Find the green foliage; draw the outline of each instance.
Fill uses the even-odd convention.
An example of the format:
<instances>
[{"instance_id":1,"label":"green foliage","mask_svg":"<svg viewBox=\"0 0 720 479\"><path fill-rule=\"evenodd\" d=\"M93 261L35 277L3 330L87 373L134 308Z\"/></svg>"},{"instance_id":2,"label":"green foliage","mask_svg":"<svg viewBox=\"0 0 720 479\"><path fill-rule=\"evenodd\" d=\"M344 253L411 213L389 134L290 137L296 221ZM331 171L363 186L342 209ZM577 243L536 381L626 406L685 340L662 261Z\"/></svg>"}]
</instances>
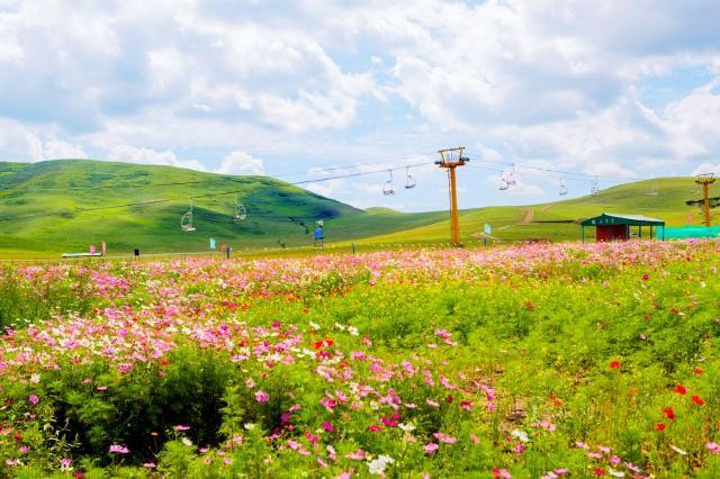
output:
<instances>
[{"instance_id":1,"label":"green foliage","mask_svg":"<svg viewBox=\"0 0 720 479\"><path fill-rule=\"evenodd\" d=\"M99 304L94 296L90 281L86 273L78 271L72 272L73 276L71 280L63 281L55 281L51 278L36 276L25 278L18 274L16 268L6 267L0 270L0 331L10 328L23 327L28 324L49 319L52 314L59 314L72 313L83 315Z\"/></svg>"}]
</instances>

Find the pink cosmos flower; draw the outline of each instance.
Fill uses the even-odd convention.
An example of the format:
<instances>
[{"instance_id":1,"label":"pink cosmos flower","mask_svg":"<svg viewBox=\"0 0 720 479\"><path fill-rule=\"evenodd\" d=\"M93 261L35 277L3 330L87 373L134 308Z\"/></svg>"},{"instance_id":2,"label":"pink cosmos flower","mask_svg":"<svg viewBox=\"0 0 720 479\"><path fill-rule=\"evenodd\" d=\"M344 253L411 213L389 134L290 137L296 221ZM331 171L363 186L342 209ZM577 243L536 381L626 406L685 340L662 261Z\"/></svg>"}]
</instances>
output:
<instances>
[{"instance_id":1,"label":"pink cosmos flower","mask_svg":"<svg viewBox=\"0 0 720 479\"><path fill-rule=\"evenodd\" d=\"M326 421L323 421L322 425L323 429L328 432L332 432L335 429L333 425L330 423Z\"/></svg>"},{"instance_id":2,"label":"pink cosmos flower","mask_svg":"<svg viewBox=\"0 0 720 479\"><path fill-rule=\"evenodd\" d=\"M266 392L262 391L257 391L255 394L255 398L257 402L261 403L265 403L269 401L270 397Z\"/></svg>"},{"instance_id":3,"label":"pink cosmos flower","mask_svg":"<svg viewBox=\"0 0 720 479\"><path fill-rule=\"evenodd\" d=\"M175 428L179 431L186 431L190 429L190 426L184 425L176 425Z\"/></svg>"},{"instance_id":4,"label":"pink cosmos flower","mask_svg":"<svg viewBox=\"0 0 720 479\"><path fill-rule=\"evenodd\" d=\"M719 444L715 442L710 442L706 444L706 448L710 451L711 454L715 455L719 455L720 453L720 444Z\"/></svg>"},{"instance_id":5,"label":"pink cosmos flower","mask_svg":"<svg viewBox=\"0 0 720 479\"><path fill-rule=\"evenodd\" d=\"M114 444L109 447L109 452L112 453L123 454L127 454L130 452L129 449L124 446L116 444Z\"/></svg>"},{"instance_id":6,"label":"pink cosmos flower","mask_svg":"<svg viewBox=\"0 0 720 479\"><path fill-rule=\"evenodd\" d=\"M40 400L38 396L34 394L33 394L28 397L30 404L36 405L38 404Z\"/></svg>"},{"instance_id":7,"label":"pink cosmos flower","mask_svg":"<svg viewBox=\"0 0 720 479\"><path fill-rule=\"evenodd\" d=\"M512 479L512 476L509 471L508 471L504 469L494 468L492 469L493 479Z\"/></svg>"},{"instance_id":8,"label":"pink cosmos flower","mask_svg":"<svg viewBox=\"0 0 720 479\"><path fill-rule=\"evenodd\" d=\"M70 458L64 458L60 460L62 470L67 470L71 469L72 459Z\"/></svg>"},{"instance_id":9,"label":"pink cosmos flower","mask_svg":"<svg viewBox=\"0 0 720 479\"><path fill-rule=\"evenodd\" d=\"M361 460L365 458L366 454L364 450L360 449L359 448L356 452L347 454L345 457L352 460Z\"/></svg>"},{"instance_id":10,"label":"pink cosmos flower","mask_svg":"<svg viewBox=\"0 0 720 479\"><path fill-rule=\"evenodd\" d=\"M143 463L143 467L150 469L153 469L157 467L155 463L151 462L145 462L147 463Z\"/></svg>"},{"instance_id":11,"label":"pink cosmos flower","mask_svg":"<svg viewBox=\"0 0 720 479\"><path fill-rule=\"evenodd\" d=\"M457 439L454 437L446 435L443 433L437 432L432 435L438 440L438 441L449 444L453 444L457 442Z\"/></svg>"},{"instance_id":12,"label":"pink cosmos flower","mask_svg":"<svg viewBox=\"0 0 720 479\"><path fill-rule=\"evenodd\" d=\"M423 449L426 454L430 455L434 453L438 450L439 446L437 443L429 443L425 445L424 445Z\"/></svg>"}]
</instances>

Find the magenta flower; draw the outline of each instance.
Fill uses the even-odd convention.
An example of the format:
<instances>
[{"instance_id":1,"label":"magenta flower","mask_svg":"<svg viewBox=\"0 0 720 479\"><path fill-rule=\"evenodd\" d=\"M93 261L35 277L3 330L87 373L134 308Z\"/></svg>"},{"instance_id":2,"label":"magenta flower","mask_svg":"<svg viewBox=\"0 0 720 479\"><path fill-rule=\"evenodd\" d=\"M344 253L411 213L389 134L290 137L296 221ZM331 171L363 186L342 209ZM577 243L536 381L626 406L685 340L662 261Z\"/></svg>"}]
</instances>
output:
<instances>
[{"instance_id":1,"label":"magenta flower","mask_svg":"<svg viewBox=\"0 0 720 479\"><path fill-rule=\"evenodd\" d=\"M331 432L335 429L333 425L330 423L326 421L325 420L322 424L322 426L327 432Z\"/></svg>"},{"instance_id":2,"label":"magenta flower","mask_svg":"<svg viewBox=\"0 0 720 479\"><path fill-rule=\"evenodd\" d=\"M39 403L40 399L37 395L34 394L29 396L29 401L32 405L36 405Z\"/></svg>"},{"instance_id":3,"label":"magenta flower","mask_svg":"<svg viewBox=\"0 0 720 479\"><path fill-rule=\"evenodd\" d=\"M175 428L179 431L186 431L190 429L190 426L184 425L176 425Z\"/></svg>"},{"instance_id":4,"label":"magenta flower","mask_svg":"<svg viewBox=\"0 0 720 479\"><path fill-rule=\"evenodd\" d=\"M255 394L255 399L260 403L265 403L269 401L270 397L266 392L262 391L257 391Z\"/></svg>"}]
</instances>

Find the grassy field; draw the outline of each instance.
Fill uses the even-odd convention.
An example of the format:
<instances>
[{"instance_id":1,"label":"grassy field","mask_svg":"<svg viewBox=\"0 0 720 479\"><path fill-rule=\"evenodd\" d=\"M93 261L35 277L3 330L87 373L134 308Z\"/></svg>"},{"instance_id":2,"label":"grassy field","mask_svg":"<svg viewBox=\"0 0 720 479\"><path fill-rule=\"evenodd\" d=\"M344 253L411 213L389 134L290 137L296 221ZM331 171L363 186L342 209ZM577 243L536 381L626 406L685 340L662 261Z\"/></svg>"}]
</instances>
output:
<instances>
[{"instance_id":1,"label":"grassy field","mask_svg":"<svg viewBox=\"0 0 720 479\"><path fill-rule=\"evenodd\" d=\"M65 160L36 163L0 163L0 251L3 257L34 256L57 256L62 252L87 251L88 245L105 240L113 254L126 254L139 247L143 252L208 251L210 237L229 243L236 249L273 247L280 248L280 242L292 247L311 244L314 220L323 218L330 223L334 239L341 240L401 230L437 221L443 216L438 213L403 215L380 209L366 212L277 180L265 177L219 175L171 167L138 165L80 160ZM188 209L192 199L197 231L190 233L181 231L180 218ZM238 224L232 222L236 191L248 214L247 219ZM309 234L303 225L309 225Z\"/></svg>"},{"instance_id":2,"label":"grassy field","mask_svg":"<svg viewBox=\"0 0 720 479\"><path fill-rule=\"evenodd\" d=\"M720 358L718 317L720 242L707 241L529 245L483 249L412 249L356 255L329 255L289 259L89 263L12 267L0 271L0 323L11 329L0 336L0 477L88 478L394 478L453 477L555 479L559 477L712 478L720 476Z\"/></svg>"},{"instance_id":3,"label":"grassy field","mask_svg":"<svg viewBox=\"0 0 720 479\"><path fill-rule=\"evenodd\" d=\"M328 242L348 249L351 243L367 248L379 244L447 243L449 224L447 212L403 213L383 208L373 208L363 211L268 177L218 175L170 167L137 165L80 160L65 160L39 163L0 163L0 256L5 259L24 258L57 258L61 253L87 251L88 245L106 241L111 255L131 254L135 247L146 253L193 251L208 251L210 237L229 244L237 251L265 252L311 245L314 220L325 218ZM505 241L544 239L554 241L579 239L579 228L574 222L579 218L610 212L648 215L665 219L670 225L699 224L702 220L699 208L686 205L686 201L700 198L692 178L668 178L622 185L601 191L599 195L523 207L492 207L461 211L461 224L464 243L481 240L484 223L493 225L492 237ZM197 231L190 233L180 231L180 219L193 200ZM247 219L238 224L232 222L236 192L249 213Z\"/></svg>"}]
</instances>

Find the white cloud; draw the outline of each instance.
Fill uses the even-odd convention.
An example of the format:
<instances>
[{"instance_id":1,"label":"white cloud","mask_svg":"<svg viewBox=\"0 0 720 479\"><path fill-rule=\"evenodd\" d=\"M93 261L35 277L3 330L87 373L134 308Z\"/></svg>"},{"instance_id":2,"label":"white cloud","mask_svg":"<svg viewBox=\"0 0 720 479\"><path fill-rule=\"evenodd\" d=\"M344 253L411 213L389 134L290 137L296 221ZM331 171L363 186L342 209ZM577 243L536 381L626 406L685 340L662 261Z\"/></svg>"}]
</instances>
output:
<instances>
[{"instance_id":1,"label":"white cloud","mask_svg":"<svg viewBox=\"0 0 720 479\"><path fill-rule=\"evenodd\" d=\"M49 139L44 146L44 158L49 159L83 159L88 158L88 156L83 149L74 144L56 139Z\"/></svg>"},{"instance_id":2,"label":"white cloud","mask_svg":"<svg viewBox=\"0 0 720 479\"><path fill-rule=\"evenodd\" d=\"M382 161L408 151L432 151L449 144L467 144L470 158L497 163L529 163L590 174L627 177L689 172L700 162L716 163L720 144L720 79L720 43L715 20L720 13L720 3L711 0L639 2L615 0L490 0L482 2L449 2L440 0L341 2L326 0L284 2L282 11L267 2L146 1L103 2L0 1L0 159L30 161L59 156L88 156L150 164L164 164L240 174L263 172L269 158L282 158L282 167L297 172L295 161L329 166L341 163ZM380 190L385 178L382 174L341 184L319 183L311 188L348 201L393 204L399 199L383 197ZM442 176L430 168L416 171L420 186L408 194L406 204L427 184L432 198L418 198L417 202L443 202ZM697 69L704 81L669 81L669 94L654 102L644 102L648 83ZM233 152L219 161L179 158L180 151L195 151L206 160L219 150ZM471 188L465 196L486 202L485 193ZM395 177L397 190L402 190L402 171ZM243 152L259 154L265 162Z\"/></svg>"},{"instance_id":3,"label":"white cloud","mask_svg":"<svg viewBox=\"0 0 720 479\"><path fill-rule=\"evenodd\" d=\"M242 151L234 151L223 158L221 165L215 172L220 174L241 175L264 175L265 173L263 160L254 157Z\"/></svg>"},{"instance_id":4,"label":"white cloud","mask_svg":"<svg viewBox=\"0 0 720 479\"><path fill-rule=\"evenodd\" d=\"M200 171L206 171L205 166L196 160L179 160L173 152L168 150L162 151L158 151L148 148L140 148L129 145L118 145L110 149L107 155L108 161L116 161L140 164L157 165L165 165L192 169Z\"/></svg>"},{"instance_id":5,"label":"white cloud","mask_svg":"<svg viewBox=\"0 0 720 479\"><path fill-rule=\"evenodd\" d=\"M715 174L713 175L720 178L720 163L716 164L710 163L702 163L696 167L691 174L694 176L700 175Z\"/></svg>"},{"instance_id":6,"label":"white cloud","mask_svg":"<svg viewBox=\"0 0 720 479\"><path fill-rule=\"evenodd\" d=\"M0 118L0 161L26 162L31 161L38 161L43 159L43 144L40 138L33 132L18 122L11 120Z\"/></svg>"}]
</instances>

